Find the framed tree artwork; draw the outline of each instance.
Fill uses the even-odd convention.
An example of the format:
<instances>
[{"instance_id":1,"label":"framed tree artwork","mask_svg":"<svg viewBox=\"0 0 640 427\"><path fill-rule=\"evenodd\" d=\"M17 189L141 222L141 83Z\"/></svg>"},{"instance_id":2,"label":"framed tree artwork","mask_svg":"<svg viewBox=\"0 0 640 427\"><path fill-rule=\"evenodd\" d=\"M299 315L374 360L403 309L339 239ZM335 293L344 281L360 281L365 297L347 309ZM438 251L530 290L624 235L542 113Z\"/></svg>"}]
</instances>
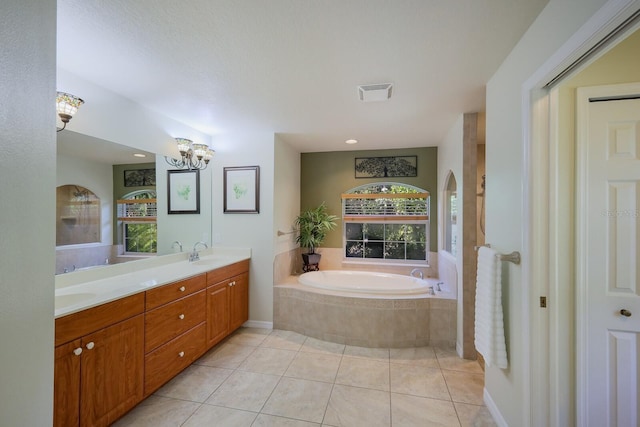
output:
<instances>
[{"instance_id":1,"label":"framed tree artwork","mask_svg":"<svg viewBox=\"0 0 640 427\"><path fill-rule=\"evenodd\" d=\"M355 158L355 178L376 178L399 177L417 177L417 156L396 156L392 157L373 157Z\"/></svg>"}]
</instances>

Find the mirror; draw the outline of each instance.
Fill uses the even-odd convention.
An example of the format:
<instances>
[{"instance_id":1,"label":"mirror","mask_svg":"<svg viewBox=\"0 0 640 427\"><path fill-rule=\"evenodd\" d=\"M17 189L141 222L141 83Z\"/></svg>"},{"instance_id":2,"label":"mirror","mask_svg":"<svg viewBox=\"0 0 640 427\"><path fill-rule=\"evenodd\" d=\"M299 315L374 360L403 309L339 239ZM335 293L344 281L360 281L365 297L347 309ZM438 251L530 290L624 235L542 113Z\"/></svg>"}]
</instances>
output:
<instances>
[{"instance_id":1,"label":"mirror","mask_svg":"<svg viewBox=\"0 0 640 427\"><path fill-rule=\"evenodd\" d=\"M99 199L98 208L92 210L92 225L98 224L98 232L92 231L92 236L99 236L86 243L80 238L76 241L59 239L56 248L56 274L98 267L116 263L133 261L148 257L145 253L155 252L155 246L151 251L148 247L150 243L138 243L143 234L152 231L157 235L157 230L147 227L141 232L139 227L128 226L130 236L125 239L124 228L116 213L118 200L129 194L156 192L156 157L154 153L147 152L68 130L57 133L57 178L56 187L70 186L74 188L85 188ZM75 206L71 211L68 207L70 203L83 203L73 196L65 198L58 197L56 217L56 227L59 235L62 227L67 229L67 235L79 235L88 222L83 220L83 211ZM163 197L160 191L156 197ZM134 233L138 234L134 243ZM133 243L123 244L125 240Z\"/></svg>"}]
</instances>

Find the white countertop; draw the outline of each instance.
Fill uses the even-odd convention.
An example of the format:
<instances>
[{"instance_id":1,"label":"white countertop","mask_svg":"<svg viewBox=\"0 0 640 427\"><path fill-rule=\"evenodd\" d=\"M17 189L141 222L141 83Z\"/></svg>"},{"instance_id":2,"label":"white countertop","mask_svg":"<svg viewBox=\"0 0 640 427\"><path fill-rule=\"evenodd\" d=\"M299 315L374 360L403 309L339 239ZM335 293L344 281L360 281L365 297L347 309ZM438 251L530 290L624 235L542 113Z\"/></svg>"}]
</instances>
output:
<instances>
[{"instance_id":1,"label":"white countertop","mask_svg":"<svg viewBox=\"0 0 640 427\"><path fill-rule=\"evenodd\" d=\"M55 281L55 318L77 312L163 285L197 275L247 259L251 258L251 250L247 248L231 248L216 247L200 251L200 261L188 262L188 253L183 253L154 257L127 263L111 265L99 268L57 275Z\"/></svg>"}]
</instances>

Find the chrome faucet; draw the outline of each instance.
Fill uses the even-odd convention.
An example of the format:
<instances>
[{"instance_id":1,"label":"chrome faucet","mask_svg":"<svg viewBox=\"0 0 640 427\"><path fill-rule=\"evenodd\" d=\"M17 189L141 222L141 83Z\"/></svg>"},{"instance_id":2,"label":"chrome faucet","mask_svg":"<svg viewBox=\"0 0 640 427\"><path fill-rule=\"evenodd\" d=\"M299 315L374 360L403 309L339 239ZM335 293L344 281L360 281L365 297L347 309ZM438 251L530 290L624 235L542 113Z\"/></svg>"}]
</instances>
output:
<instances>
[{"instance_id":1,"label":"chrome faucet","mask_svg":"<svg viewBox=\"0 0 640 427\"><path fill-rule=\"evenodd\" d=\"M191 262L196 261L200 259L199 254L196 249L198 245L202 245L206 248L208 248L207 244L205 242L199 241L194 244L193 250L194 251L189 254L189 262Z\"/></svg>"},{"instance_id":2,"label":"chrome faucet","mask_svg":"<svg viewBox=\"0 0 640 427\"><path fill-rule=\"evenodd\" d=\"M410 272L410 276L416 277L415 274L416 273L420 274L419 275L418 277L421 279L424 279L423 272L417 268L415 268Z\"/></svg>"},{"instance_id":3,"label":"chrome faucet","mask_svg":"<svg viewBox=\"0 0 640 427\"><path fill-rule=\"evenodd\" d=\"M182 242L176 241L174 241L171 246L172 250L176 244L179 246L180 253L181 252L183 251L183 247L181 243Z\"/></svg>"},{"instance_id":4,"label":"chrome faucet","mask_svg":"<svg viewBox=\"0 0 640 427\"><path fill-rule=\"evenodd\" d=\"M444 282L437 282L436 286L436 290L439 292L442 292L441 284L442 285L444 284Z\"/></svg>"}]
</instances>

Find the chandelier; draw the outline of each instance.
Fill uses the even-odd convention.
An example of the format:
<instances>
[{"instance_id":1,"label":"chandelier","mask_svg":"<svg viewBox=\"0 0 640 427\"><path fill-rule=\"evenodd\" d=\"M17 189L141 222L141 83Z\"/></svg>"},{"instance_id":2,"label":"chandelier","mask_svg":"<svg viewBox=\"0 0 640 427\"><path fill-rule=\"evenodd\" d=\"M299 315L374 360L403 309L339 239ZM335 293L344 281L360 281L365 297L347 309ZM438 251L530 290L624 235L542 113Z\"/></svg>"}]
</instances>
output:
<instances>
[{"instance_id":1,"label":"chandelier","mask_svg":"<svg viewBox=\"0 0 640 427\"><path fill-rule=\"evenodd\" d=\"M79 106L85 102L82 99L74 95L67 93L58 91L56 99L56 109L59 116L63 124L63 128L57 128L57 132L64 130L67 124L78 110Z\"/></svg>"},{"instance_id":2,"label":"chandelier","mask_svg":"<svg viewBox=\"0 0 640 427\"><path fill-rule=\"evenodd\" d=\"M165 159L168 164L178 169L186 169L193 170L195 169L204 170L215 153L215 151L211 149L205 144L194 143L190 140L185 138L175 138L176 143L181 156L179 160L165 156Z\"/></svg>"}]
</instances>

